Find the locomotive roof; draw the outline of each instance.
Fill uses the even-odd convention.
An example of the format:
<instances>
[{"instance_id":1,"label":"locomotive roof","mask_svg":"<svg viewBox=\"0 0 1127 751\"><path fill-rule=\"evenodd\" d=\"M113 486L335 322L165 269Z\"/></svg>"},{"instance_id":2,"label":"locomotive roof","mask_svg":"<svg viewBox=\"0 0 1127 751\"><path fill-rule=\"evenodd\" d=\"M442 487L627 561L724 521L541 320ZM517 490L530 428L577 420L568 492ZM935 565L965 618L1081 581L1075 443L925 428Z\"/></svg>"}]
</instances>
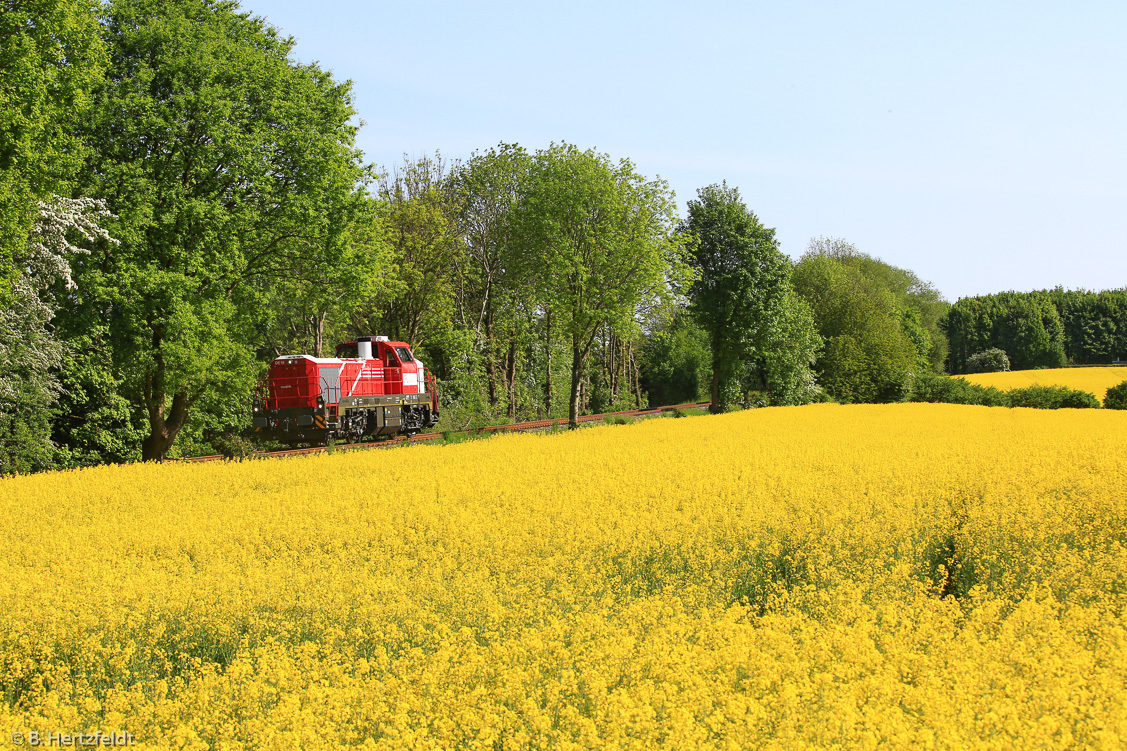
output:
<instances>
[{"instance_id":1,"label":"locomotive roof","mask_svg":"<svg viewBox=\"0 0 1127 751\"><path fill-rule=\"evenodd\" d=\"M411 347L406 342L400 341L394 341L390 340L386 337L359 337L359 339L342 342L337 345L337 347L352 345L355 345L361 342L370 341L374 344L383 343L392 346L402 346Z\"/></svg>"},{"instance_id":2,"label":"locomotive roof","mask_svg":"<svg viewBox=\"0 0 1127 751\"><path fill-rule=\"evenodd\" d=\"M298 355L289 355L276 357L274 361L310 360L316 363L323 363L327 364L339 362L343 358L319 358L303 354Z\"/></svg>"}]
</instances>

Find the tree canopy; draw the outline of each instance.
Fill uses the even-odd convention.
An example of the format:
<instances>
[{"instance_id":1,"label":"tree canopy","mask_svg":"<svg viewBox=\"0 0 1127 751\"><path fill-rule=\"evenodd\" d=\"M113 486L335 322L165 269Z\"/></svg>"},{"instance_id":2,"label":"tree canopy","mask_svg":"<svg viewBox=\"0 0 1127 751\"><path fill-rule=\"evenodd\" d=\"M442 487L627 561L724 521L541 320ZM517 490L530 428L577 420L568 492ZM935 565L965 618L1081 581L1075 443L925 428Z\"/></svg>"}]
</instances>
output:
<instances>
[{"instance_id":1,"label":"tree canopy","mask_svg":"<svg viewBox=\"0 0 1127 751\"><path fill-rule=\"evenodd\" d=\"M573 426L577 424L583 367L601 326L606 325L624 330L636 327L635 311L647 296L664 294L668 275L677 265L678 251L673 239L674 219L673 194L661 179L649 180L637 173L629 159L613 163L608 155L562 143L536 153L530 165L527 188L516 210L515 224L527 251L524 262L531 273L542 304L551 309L559 330L571 343L571 386L569 420Z\"/></svg>"},{"instance_id":2,"label":"tree canopy","mask_svg":"<svg viewBox=\"0 0 1127 751\"><path fill-rule=\"evenodd\" d=\"M71 179L82 163L86 147L74 130L88 109L91 90L101 78L105 55L96 15L100 5L93 0L0 0L0 305L7 300L17 271L12 262L25 246L38 213L38 201L50 201L52 195L65 193Z\"/></svg>"},{"instance_id":3,"label":"tree canopy","mask_svg":"<svg viewBox=\"0 0 1127 751\"><path fill-rule=\"evenodd\" d=\"M81 132L92 153L79 181L83 191L105 199L118 218L110 227L123 246L113 251L104 243L79 265L82 304L68 323L76 332L96 325L104 316L112 319L108 342L131 397L147 414L148 430L143 457L152 460L166 455L194 403L205 394L245 394L253 374L252 352L245 347L243 330L253 299L251 281L301 278L306 270L336 258L347 248L349 220L361 206L356 187L366 176L353 145L355 130L349 83L338 83L314 64L297 64L288 57L294 42L232 3L207 0L118 0L105 7L104 37L111 57L105 80L95 92L93 114Z\"/></svg>"},{"instance_id":4,"label":"tree canopy","mask_svg":"<svg viewBox=\"0 0 1127 751\"><path fill-rule=\"evenodd\" d=\"M897 269L862 254L847 242L822 240L812 242L794 269L794 287L810 306L818 331L825 342L825 350L816 365L819 382L833 397L846 402L879 402L898 401L907 395L917 374L925 369L930 370L927 357L932 348L930 337L921 324L920 312L905 301L904 275Z\"/></svg>"},{"instance_id":5,"label":"tree canopy","mask_svg":"<svg viewBox=\"0 0 1127 751\"><path fill-rule=\"evenodd\" d=\"M797 381L810 381L806 376L818 343L812 333L809 315L799 308L804 304L790 295L790 264L779 249L774 230L764 226L744 204L737 190L723 183L702 188L688 206L688 217L680 227L689 240L689 262L698 275L689 289L690 309L708 335L712 357L711 408L715 413L724 411L733 392L730 386L742 370L757 375L757 384L771 392L776 401L802 400ZM797 348L794 361L786 364L781 349L789 345Z\"/></svg>"}]
</instances>

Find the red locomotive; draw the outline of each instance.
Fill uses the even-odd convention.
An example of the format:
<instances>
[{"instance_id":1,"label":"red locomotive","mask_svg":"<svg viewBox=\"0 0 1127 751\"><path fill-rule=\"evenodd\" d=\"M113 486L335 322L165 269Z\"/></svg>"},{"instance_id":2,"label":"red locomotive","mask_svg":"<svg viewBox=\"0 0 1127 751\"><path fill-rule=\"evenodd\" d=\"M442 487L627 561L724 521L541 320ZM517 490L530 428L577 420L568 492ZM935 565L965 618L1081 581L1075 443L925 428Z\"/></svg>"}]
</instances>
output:
<instances>
[{"instance_id":1,"label":"red locomotive","mask_svg":"<svg viewBox=\"0 0 1127 751\"><path fill-rule=\"evenodd\" d=\"M366 436L409 435L436 424L439 414L435 378L412 353L407 343L390 341L384 336L359 338L336 346L336 358L317 358L306 355L281 356L272 362L266 379L260 382L255 392L253 423L255 429L285 443L325 443L331 440L357 441Z\"/></svg>"}]
</instances>

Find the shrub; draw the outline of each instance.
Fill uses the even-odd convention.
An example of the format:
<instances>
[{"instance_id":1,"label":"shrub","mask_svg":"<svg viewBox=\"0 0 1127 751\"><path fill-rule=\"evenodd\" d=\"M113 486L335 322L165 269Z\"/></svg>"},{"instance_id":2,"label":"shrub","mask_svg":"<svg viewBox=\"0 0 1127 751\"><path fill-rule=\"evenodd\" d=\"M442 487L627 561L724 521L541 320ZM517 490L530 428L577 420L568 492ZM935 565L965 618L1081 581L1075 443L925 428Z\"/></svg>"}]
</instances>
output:
<instances>
[{"instance_id":1,"label":"shrub","mask_svg":"<svg viewBox=\"0 0 1127 751\"><path fill-rule=\"evenodd\" d=\"M991 348L972 355L967 359L966 372L971 373L1005 372L1010 370L1010 362L1006 352L998 348Z\"/></svg>"},{"instance_id":2,"label":"shrub","mask_svg":"<svg viewBox=\"0 0 1127 751\"><path fill-rule=\"evenodd\" d=\"M1103 407L1110 409L1127 409L1127 380L1121 383L1108 389L1105 396Z\"/></svg>"},{"instance_id":3,"label":"shrub","mask_svg":"<svg viewBox=\"0 0 1127 751\"><path fill-rule=\"evenodd\" d=\"M740 402L741 406L745 409L759 408L769 406L770 402L770 396L762 391L752 390L746 393Z\"/></svg>"},{"instance_id":4,"label":"shrub","mask_svg":"<svg viewBox=\"0 0 1127 751\"><path fill-rule=\"evenodd\" d=\"M1035 385L1007 391L1011 407L1020 407L1044 409L1075 408L1099 408L1100 404L1094 395L1088 392L1061 386Z\"/></svg>"},{"instance_id":5,"label":"shrub","mask_svg":"<svg viewBox=\"0 0 1127 751\"><path fill-rule=\"evenodd\" d=\"M925 373L916 378L909 401L916 402L961 404L992 406L1011 406L1007 394L993 387L986 387L971 383L961 378L950 378Z\"/></svg>"}]
</instances>

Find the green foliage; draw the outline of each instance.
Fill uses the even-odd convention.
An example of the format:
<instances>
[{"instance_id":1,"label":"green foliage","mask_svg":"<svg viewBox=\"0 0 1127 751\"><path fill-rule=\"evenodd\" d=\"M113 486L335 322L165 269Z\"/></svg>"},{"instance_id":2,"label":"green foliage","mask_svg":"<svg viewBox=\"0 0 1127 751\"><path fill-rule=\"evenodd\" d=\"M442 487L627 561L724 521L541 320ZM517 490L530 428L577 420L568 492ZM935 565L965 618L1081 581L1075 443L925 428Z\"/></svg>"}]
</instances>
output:
<instances>
[{"instance_id":1,"label":"green foliage","mask_svg":"<svg viewBox=\"0 0 1127 751\"><path fill-rule=\"evenodd\" d=\"M112 252L103 244L75 268L81 291L63 326L80 336L110 312L107 344L126 398L143 410L149 424L142 457L156 460L167 454L200 398L245 399L257 370L251 355L258 309L274 283L301 279L339 261L350 246L348 230L363 204L354 187L367 176L352 145L355 131L349 84L338 84L315 65L300 65L287 58L294 42L233 4L202 0L120 0L105 7L104 37L110 52L107 80L95 92L93 114L81 130L93 153L79 181L84 191L104 197L119 219L110 229L123 244Z\"/></svg>"},{"instance_id":2,"label":"green foliage","mask_svg":"<svg viewBox=\"0 0 1127 751\"><path fill-rule=\"evenodd\" d=\"M1071 364L1105 364L1117 360L1127 359L1127 289L1096 292L1082 291L1067 291L1059 287L1047 293L1058 312L1062 322L1065 354Z\"/></svg>"},{"instance_id":3,"label":"green foliage","mask_svg":"<svg viewBox=\"0 0 1127 751\"><path fill-rule=\"evenodd\" d=\"M1019 407L1045 409L1076 408L1099 408L1100 404L1094 395L1088 392L1061 386L1033 385L1027 387L1010 390L1006 393L1012 407Z\"/></svg>"},{"instance_id":4,"label":"green foliage","mask_svg":"<svg viewBox=\"0 0 1127 751\"><path fill-rule=\"evenodd\" d=\"M0 397L0 475L26 473L50 469L55 466L56 457L54 448L47 439L50 433L49 419L54 395L29 381L17 380L4 384L4 392Z\"/></svg>"},{"instance_id":5,"label":"green foliage","mask_svg":"<svg viewBox=\"0 0 1127 751\"><path fill-rule=\"evenodd\" d=\"M522 255L523 269L533 281L536 299L551 311L558 332L570 344L571 366L570 423L577 425L585 363L601 327L608 326L625 336L636 328L635 314L642 303L666 293L667 279L679 276L679 252L672 239L673 197L665 181L644 179L627 159L614 164L609 156L592 150L582 151L565 142L537 152L530 163L527 187L514 211L513 228L528 252Z\"/></svg>"},{"instance_id":6,"label":"green foliage","mask_svg":"<svg viewBox=\"0 0 1127 751\"><path fill-rule=\"evenodd\" d=\"M110 349L107 345L108 327L103 323L91 325L86 332L69 339L70 351L61 369L62 389L52 427L54 440L59 452L59 466L69 468L135 461L141 458L140 446L147 432L147 419L125 396L125 382L115 369Z\"/></svg>"},{"instance_id":7,"label":"green foliage","mask_svg":"<svg viewBox=\"0 0 1127 751\"><path fill-rule=\"evenodd\" d=\"M712 360L708 334L698 326L692 317L684 313L677 313L668 325L654 332L647 338L642 350L642 382L652 404L659 405L677 404L707 400L708 396Z\"/></svg>"},{"instance_id":8,"label":"green foliage","mask_svg":"<svg viewBox=\"0 0 1127 751\"><path fill-rule=\"evenodd\" d=\"M913 402L942 403L990 406L1011 406L1006 393L993 387L986 387L971 383L961 378L945 377L930 372L916 379L909 400Z\"/></svg>"},{"instance_id":9,"label":"green foliage","mask_svg":"<svg viewBox=\"0 0 1127 751\"><path fill-rule=\"evenodd\" d=\"M916 353L920 371L929 370L931 364L928 358L929 353L932 349L931 335L923 326L919 312L916 308L906 307L901 310L901 329L903 334L911 344Z\"/></svg>"},{"instance_id":10,"label":"green foliage","mask_svg":"<svg viewBox=\"0 0 1127 751\"><path fill-rule=\"evenodd\" d=\"M817 383L813 368L822 349L823 341L816 328L810 306L793 289L788 283L777 314L766 331L765 342L760 355L747 361L741 375L745 404L754 401L750 395L752 391L760 391L771 406L807 404L817 399L823 390Z\"/></svg>"},{"instance_id":11,"label":"green foliage","mask_svg":"<svg viewBox=\"0 0 1127 751\"><path fill-rule=\"evenodd\" d=\"M960 299L948 312L943 324L950 344L949 367L953 374L968 372L968 362L971 356L988 349L997 348L1006 351L1014 371L1039 367L1054 368L1065 364L1062 321L1047 293L1025 293L1007 292L993 295Z\"/></svg>"},{"instance_id":12,"label":"green foliage","mask_svg":"<svg viewBox=\"0 0 1127 751\"><path fill-rule=\"evenodd\" d=\"M508 415L516 416L517 368L531 369L533 357L529 357L535 326L527 312L535 308L530 268L522 262L523 247L514 224L517 205L522 199L531 165L531 156L519 145L501 144L496 148L474 154L466 164L457 166L449 180L454 203L454 217L463 251L457 265L457 302L474 337L473 347L485 370L490 409L498 409L504 391L508 391ZM552 390L544 389L546 402Z\"/></svg>"},{"instance_id":13,"label":"green foliage","mask_svg":"<svg viewBox=\"0 0 1127 751\"><path fill-rule=\"evenodd\" d=\"M262 280L253 286L258 298L253 303L240 306L251 318L245 322L247 329L244 339L256 342L259 348L273 356L302 353L320 357L331 356L336 344L353 339L358 334L368 334L367 329L358 331L353 321L364 314L373 298L385 295L391 283L393 257L384 220L385 207L376 199L368 198L363 203L363 209L350 227L339 253L328 254L305 267L300 273Z\"/></svg>"},{"instance_id":14,"label":"green foliage","mask_svg":"<svg viewBox=\"0 0 1127 751\"><path fill-rule=\"evenodd\" d=\"M358 333L378 332L414 346L422 345L440 330L449 326L453 316L454 272L457 246L453 217L454 207L451 194L446 187L446 165L437 153L434 158L423 157L413 161L408 159L380 179L377 192L381 203L381 219L386 225L386 237L389 244L390 276L381 282L382 289L352 315L352 325ZM373 267L369 272L378 275L381 270Z\"/></svg>"},{"instance_id":15,"label":"green foliage","mask_svg":"<svg viewBox=\"0 0 1127 751\"><path fill-rule=\"evenodd\" d=\"M1049 409L1072 408L1099 408L1099 402L1093 395L1087 392L1060 386L1043 386L1037 385L1005 391L970 383L963 379L928 374L915 381L909 401L922 402Z\"/></svg>"},{"instance_id":16,"label":"green foliage","mask_svg":"<svg viewBox=\"0 0 1127 751\"><path fill-rule=\"evenodd\" d=\"M905 399L916 375L926 370L922 362L924 344L930 345L916 314L908 313L895 293L886 287L879 276L866 276L865 270L883 266L854 263L860 256L852 246L838 241L815 242L795 267L792 277L797 292L810 306L818 332L825 342L825 350L815 366L819 383L832 397L843 402L893 402Z\"/></svg>"},{"instance_id":17,"label":"green foliage","mask_svg":"<svg viewBox=\"0 0 1127 751\"><path fill-rule=\"evenodd\" d=\"M806 255L821 255L835 259L839 263L852 269L858 284L872 297L881 296L890 297L901 312L904 333L932 371L942 373L947 355L947 341L941 327L941 322L950 306L931 283L921 279L912 271L896 267L861 252L853 245L841 239L820 237L811 241Z\"/></svg>"},{"instance_id":18,"label":"green foliage","mask_svg":"<svg viewBox=\"0 0 1127 751\"><path fill-rule=\"evenodd\" d=\"M89 0L0 0L0 305L6 304L15 273L14 260L23 250L36 215L36 200L46 200L53 194L66 194L69 181L81 164L86 149L74 129L86 114L91 89L101 78L106 59L96 17L100 4Z\"/></svg>"},{"instance_id":19,"label":"green foliage","mask_svg":"<svg viewBox=\"0 0 1127 751\"><path fill-rule=\"evenodd\" d=\"M1010 362L1008 356L1002 349L992 348L975 354L967 359L966 368L968 373L978 373L1005 372L1010 370Z\"/></svg>"},{"instance_id":20,"label":"green foliage","mask_svg":"<svg viewBox=\"0 0 1127 751\"><path fill-rule=\"evenodd\" d=\"M779 249L774 230L764 226L741 200L738 190L723 183L699 189L697 199L689 201L688 217L681 225L681 230L688 238L688 260L698 274L688 291L691 312L708 336L712 359L711 410L722 413L734 394L738 394L741 371L746 373L750 361L759 381L782 402L797 399L808 390L810 363L818 343L807 316L789 296L789 263ZM779 350L788 345L799 349L789 354Z\"/></svg>"},{"instance_id":21,"label":"green foliage","mask_svg":"<svg viewBox=\"0 0 1127 751\"><path fill-rule=\"evenodd\" d=\"M52 466L54 452L49 440L50 431L48 416L60 389L56 374L65 350L51 331L52 306L46 302L42 283L37 283L30 274L21 274L17 279L10 303L0 310L0 475L43 470Z\"/></svg>"},{"instance_id":22,"label":"green foliage","mask_svg":"<svg viewBox=\"0 0 1127 751\"><path fill-rule=\"evenodd\" d=\"M982 350L995 347L1007 350L1014 370L1059 367L1067 362L1074 364L1107 364L1123 356L1127 351L1127 289L1098 292L1067 291L1059 287L1053 290L1024 293L1009 292L960 300L949 312L943 323L951 342L950 368L952 373L969 372L969 357Z\"/></svg>"},{"instance_id":23,"label":"green foliage","mask_svg":"<svg viewBox=\"0 0 1127 751\"><path fill-rule=\"evenodd\" d=\"M1108 389L1105 395L1103 406L1108 409L1118 409L1120 410L1127 409L1127 380L1121 383Z\"/></svg>"},{"instance_id":24,"label":"green foliage","mask_svg":"<svg viewBox=\"0 0 1127 751\"><path fill-rule=\"evenodd\" d=\"M28 242L15 258L20 269L9 305L0 310L0 474L47 469L63 458L51 440L50 417L55 414L57 396L65 392L59 375L71 350L57 335L53 322L59 297L68 298L74 290L70 261L73 256L85 252L70 241L113 240L97 223L108 215L103 205L88 199L67 199L56 196L49 202L38 202L39 212Z\"/></svg>"}]
</instances>

